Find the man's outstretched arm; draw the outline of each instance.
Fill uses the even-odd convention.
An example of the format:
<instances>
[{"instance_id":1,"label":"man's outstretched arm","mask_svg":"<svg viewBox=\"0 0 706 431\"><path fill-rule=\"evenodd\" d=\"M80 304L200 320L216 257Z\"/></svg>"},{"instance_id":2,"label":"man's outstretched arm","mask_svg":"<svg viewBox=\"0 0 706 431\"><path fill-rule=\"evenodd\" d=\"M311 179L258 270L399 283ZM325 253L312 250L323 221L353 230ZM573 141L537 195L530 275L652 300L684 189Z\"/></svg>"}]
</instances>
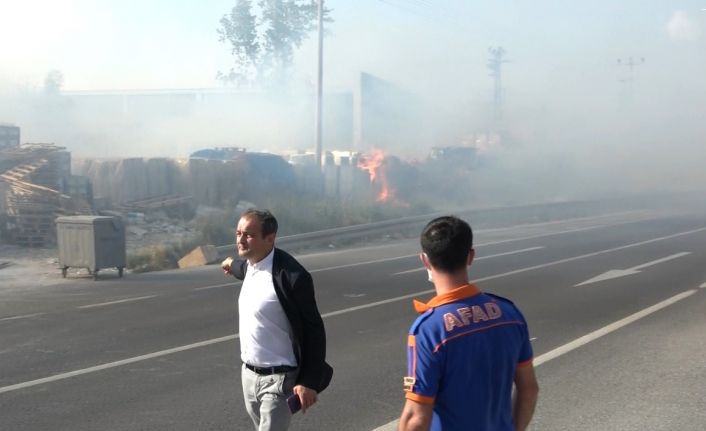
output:
<instances>
[{"instance_id":1,"label":"man's outstretched arm","mask_svg":"<svg viewBox=\"0 0 706 431\"><path fill-rule=\"evenodd\" d=\"M518 367L515 374L514 381L516 389L513 407L513 420L516 431L524 431L529 424L533 416L538 397L539 388L534 369L531 363L526 366Z\"/></svg>"}]
</instances>

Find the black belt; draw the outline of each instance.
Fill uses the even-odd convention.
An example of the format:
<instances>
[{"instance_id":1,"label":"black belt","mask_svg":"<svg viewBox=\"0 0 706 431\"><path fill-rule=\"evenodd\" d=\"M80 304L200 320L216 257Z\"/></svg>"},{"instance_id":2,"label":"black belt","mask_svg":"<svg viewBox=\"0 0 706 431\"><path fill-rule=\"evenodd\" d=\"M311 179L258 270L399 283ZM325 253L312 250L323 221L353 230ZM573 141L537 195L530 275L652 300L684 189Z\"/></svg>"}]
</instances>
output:
<instances>
[{"instance_id":1,"label":"black belt","mask_svg":"<svg viewBox=\"0 0 706 431\"><path fill-rule=\"evenodd\" d=\"M265 367L259 367L255 366L245 363L245 367L256 373L260 375L268 375L285 373L291 371L298 369L296 367L283 365L279 366Z\"/></svg>"}]
</instances>

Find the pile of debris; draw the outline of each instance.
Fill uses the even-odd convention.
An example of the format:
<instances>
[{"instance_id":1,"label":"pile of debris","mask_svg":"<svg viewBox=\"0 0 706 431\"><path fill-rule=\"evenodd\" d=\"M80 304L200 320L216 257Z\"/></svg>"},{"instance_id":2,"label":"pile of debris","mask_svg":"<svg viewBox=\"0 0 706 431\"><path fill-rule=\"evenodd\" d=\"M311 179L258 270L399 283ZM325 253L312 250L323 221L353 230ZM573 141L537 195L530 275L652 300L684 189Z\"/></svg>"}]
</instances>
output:
<instances>
[{"instance_id":1,"label":"pile of debris","mask_svg":"<svg viewBox=\"0 0 706 431\"><path fill-rule=\"evenodd\" d=\"M189 219L193 217L194 205L192 196L176 195L164 195L145 199L125 202L117 208L123 212L134 213L146 213L158 211L162 211L172 217L180 219Z\"/></svg>"},{"instance_id":2,"label":"pile of debris","mask_svg":"<svg viewBox=\"0 0 706 431\"><path fill-rule=\"evenodd\" d=\"M147 214L139 212L122 213L117 211L102 212L114 216L121 216L126 223L126 237L128 253L144 248L191 240L195 234L195 220L187 221L169 217L164 211L153 211Z\"/></svg>"},{"instance_id":3,"label":"pile of debris","mask_svg":"<svg viewBox=\"0 0 706 431\"><path fill-rule=\"evenodd\" d=\"M11 242L22 246L41 247L54 243L56 237L55 220L57 216L66 215L94 214L90 201L90 190L69 190L72 183L70 169L70 153L63 148L52 144L24 144L16 147L0 149L0 208L5 218L4 233ZM65 194L65 190L72 194Z\"/></svg>"}]
</instances>

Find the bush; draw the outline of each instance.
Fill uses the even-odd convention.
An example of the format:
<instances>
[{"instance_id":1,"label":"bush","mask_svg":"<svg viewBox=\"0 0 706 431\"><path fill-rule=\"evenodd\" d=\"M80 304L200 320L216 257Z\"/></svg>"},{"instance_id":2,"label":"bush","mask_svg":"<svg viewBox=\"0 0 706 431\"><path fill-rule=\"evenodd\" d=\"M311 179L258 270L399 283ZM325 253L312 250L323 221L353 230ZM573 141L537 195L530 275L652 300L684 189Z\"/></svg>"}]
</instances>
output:
<instances>
[{"instance_id":1,"label":"bush","mask_svg":"<svg viewBox=\"0 0 706 431\"><path fill-rule=\"evenodd\" d=\"M167 269L173 269L178 267L177 261L201 243L196 240L190 240L188 241L181 241L177 243L170 243L146 247L137 250L127 255L127 267L136 273L155 271Z\"/></svg>"},{"instance_id":2,"label":"bush","mask_svg":"<svg viewBox=\"0 0 706 431\"><path fill-rule=\"evenodd\" d=\"M282 236L380 221L407 216L432 212L428 206L419 205L406 207L393 204L363 202L354 200L341 201L335 198L312 195L304 195L296 196L292 194L276 196L274 192L257 204L259 208L268 209L275 215L279 223L278 235ZM234 243L235 224L239 216L234 207L225 211L198 217L195 222L195 233L194 239L141 248L128 255L127 267L134 272L145 272L176 268L178 260L199 245L211 244L216 246Z\"/></svg>"},{"instance_id":3,"label":"bush","mask_svg":"<svg viewBox=\"0 0 706 431\"><path fill-rule=\"evenodd\" d=\"M228 243L233 241L234 235L234 225L237 215L232 214L232 211L228 211L227 213L215 215L202 216L196 219L195 227L196 235L196 242L199 244L208 244L219 245Z\"/></svg>"}]
</instances>

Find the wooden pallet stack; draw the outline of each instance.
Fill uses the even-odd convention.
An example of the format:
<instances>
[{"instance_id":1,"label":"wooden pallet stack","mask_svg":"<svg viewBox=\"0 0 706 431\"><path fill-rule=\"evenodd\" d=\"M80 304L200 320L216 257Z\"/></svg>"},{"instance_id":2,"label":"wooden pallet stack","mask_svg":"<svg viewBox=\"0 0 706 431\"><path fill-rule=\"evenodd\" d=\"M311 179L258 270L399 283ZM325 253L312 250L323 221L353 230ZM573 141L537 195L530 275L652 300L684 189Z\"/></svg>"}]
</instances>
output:
<instances>
[{"instance_id":1,"label":"wooden pallet stack","mask_svg":"<svg viewBox=\"0 0 706 431\"><path fill-rule=\"evenodd\" d=\"M66 169L58 165L61 158L65 159L65 155L58 155L64 148L37 144L18 148L8 154L0 154L7 167L8 158L13 166L0 173L0 179L9 185L9 189L5 196L5 207L9 220L11 240L18 245L33 247L52 245L56 240L55 218L61 215L93 214L92 208L85 201L62 194L59 190Z\"/></svg>"}]
</instances>

